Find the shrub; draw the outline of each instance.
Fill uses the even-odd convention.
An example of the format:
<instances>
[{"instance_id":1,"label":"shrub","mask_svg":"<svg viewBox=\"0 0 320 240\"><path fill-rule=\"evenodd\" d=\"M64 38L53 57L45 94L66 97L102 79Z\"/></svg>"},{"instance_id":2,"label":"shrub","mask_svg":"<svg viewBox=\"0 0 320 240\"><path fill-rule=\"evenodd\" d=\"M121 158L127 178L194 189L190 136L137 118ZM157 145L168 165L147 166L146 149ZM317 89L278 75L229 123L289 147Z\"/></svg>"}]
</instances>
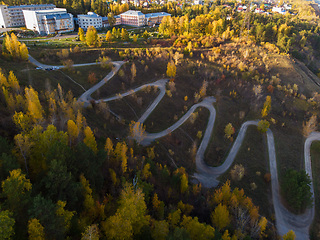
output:
<instances>
[{"instance_id":1,"label":"shrub","mask_svg":"<svg viewBox=\"0 0 320 240\"><path fill-rule=\"evenodd\" d=\"M245 172L245 168L240 164L236 164L230 172L232 180L239 181L243 178Z\"/></svg>"}]
</instances>

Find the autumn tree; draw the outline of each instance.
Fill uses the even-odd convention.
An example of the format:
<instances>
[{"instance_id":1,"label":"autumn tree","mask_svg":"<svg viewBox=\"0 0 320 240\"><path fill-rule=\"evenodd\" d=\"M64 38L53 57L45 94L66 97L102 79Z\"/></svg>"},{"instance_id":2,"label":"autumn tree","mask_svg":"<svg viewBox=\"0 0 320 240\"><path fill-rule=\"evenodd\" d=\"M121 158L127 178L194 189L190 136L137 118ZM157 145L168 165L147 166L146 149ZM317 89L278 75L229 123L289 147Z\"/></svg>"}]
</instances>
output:
<instances>
[{"instance_id":1,"label":"autumn tree","mask_svg":"<svg viewBox=\"0 0 320 240\"><path fill-rule=\"evenodd\" d=\"M290 231L282 236L283 240L295 240L296 238L295 232L292 230L290 230Z\"/></svg>"},{"instance_id":2,"label":"autumn tree","mask_svg":"<svg viewBox=\"0 0 320 240\"><path fill-rule=\"evenodd\" d=\"M81 42L85 42L86 40L84 30L81 28L80 27L78 33L79 39Z\"/></svg>"},{"instance_id":3,"label":"autumn tree","mask_svg":"<svg viewBox=\"0 0 320 240\"><path fill-rule=\"evenodd\" d=\"M96 46L98 43L99 37L97 31L93 26L89 26L87 30L86 37L86 44L89 46Z\"/></svg>"},{"instance_id":4,"label":"autumn tree","mask_svg":"<svg viewBox=\"0 0 320 240\"><path fill-rule=\"evenodd\" d=\"M268 128L270 127L270 123L266 120L261 120L258 122L258 126L257 127L260 132L263 133L267 132Z\"/></svg>"},{"instance_id":5,"label":"autumn tree","mask_svg":"<svg viewBox=\"0 0 320 240\"><path fill-rule=\"evenodd\" d=\"M88 82L91 84L95 84L97 81L98 80L96 76L95 72L90 72L88 76Z\"/></svg>"},{"instance_id":6,"label":"autumn tree","mask_svg":"<svg viewBox=\"0 0 320 240\"><path fill-rule=\"evenodd\" d=\"M200 96L201 98L202 96L202 98L206 96L207 86L208 88L208 82L205 80L204 80L201 87L199 92Z\"/></svg>"},{"instance_id":7,"label":"autumn tree","mask_svg":"<svg viewBox=\"0 0 320 240\"><path fill-rule=\"evenodd\" d=\"M166 73L168 77L173 78L176 76L176 67L173 61L169 61L171 62L168 62L167 66L167 70Z\"/></svg>"},{"instance_id":8,"label":"autumn tree","mask_svg":"<svg viewBox=\"0 0 320 240\"><path fill-rule=\"evenodd\" d=\"M271 109L271 96L268 96L267 95L266 100L264 104L263 108L261 112L261 115L263 118L267 116L269 113Z\"/></svg>"},{"instance_id":9,"label":"autumn tree","mask_svg":"<svg viewBox=\"0 0 320 240\"><path fill-rule=\"evenodd\" d=\"M106 141L104 149L107 153L108 158L108 160L113 152L113 144L111 139L109 138L107 138Z\"/></svg>"},{"instance_id":10,"label":"autumn tree","mask_svg":"<svg viewBox=\"0 0 320 240\"><path fill-rule=\"evenodd\" d=\"M225 134L225 136L228 140L229 138L231 142L233 141L233 137L232 137L235 132L235 130L231 123L227 124L224 130Z\"/></svg>"},{"instance_id":11,"label":"autumn tree","mask_svg":"<svg viewBox=\"0 0 320 240\"><path fill-rule=\"evenodd\" d=\"M62 219L63 221L63 226L66 232L67 231L70 229L71 225L71 221L75 213L74 211L70 211L66 209L65 210L66 203L67 202L63 201L58 200L57 205L56 211L56 215Z\"/></svg>"},{"instance_id":12,"label":"autumn tree","mask_svg":"<svg viewBox=\"0 0 320 240\"><path fill-rule=\"evenodd\" d=\"M36 123L40 122L43 118L43 114L44 112L38 96L38 92L36 91L31 87L30 88L26 87L25 90L25 96L26 100L27 112L31 119Z\"/></svg>"},{"instance_id":13,"label":"autumn tree","mask_svg":"<svg viewBox=\"0 0 320 240\"><path fill-rule=\"evenodd\" d=\"M98 228L97 224L93 224L93 225L88 226L82 234L81 240L99 240L99 236L100 236L99 232L99 228Z\"/></svg>"},{"instance_id":14,"label":"autumn tree","mask_svg":"<svg viewBox=\"0 0 320 240\"><path fill-rule=\"evenodd\" d=\"M139 234L143 226L148 225L150 217L147 213L147 208L146 204L144 200L144 196L143 192L139 188L135 189L130 184L126 183L121 193L120 202L119 200L120 205L115 214L102 223L102 227L108 239L128 239L132 238L133 234Z\"/></svg>"},{"instance_id":15,"label":"autumn tree","mask_svg":"<svg viewBox=\"0 0 320 240\"><path fill-rule=\"evenodd\" d=\"M70 147L72 143L78 138L79 134L79 130L77 126L73 120L68 120L67 124L67 128L69 139L69 141Z\"/></svg>"},{"instance_id":16,"label":"autumn tree","mask_svg":"<svg viewBox=\"0 0 320 240\"><path fill-rule=\"evenodd\" d=\"M38 219L34 218L28 221L28 230L29 240L45 240L45 235L44 228L41 224Z\"/></svg>"},{"instance_id":17,"label":"autumn tree","mask_svg":"<svg viewBox=\"0 0 320 240\"><path fill-rule=\"evenodd\" d=\"M106 34L106 38L105 38L107 42L111 42L112 40L112 35L110 30L108 30L108 32Z\"/></svg>"},{"instance_id":18,"label":"autumn tree","mask_svg":"<svg viewBox=\"0 0 320 240\"><path fill-rule=\"evenodd\" d=\"M15 211L22 209L25 204L27 203L32 186L29 179L26 178L25 174L21 173L21 169L11 170L10 175L7 179L2 182L2 193L5 198L6 198L6 202L10 210L17 212Z\"/></svg>"},{"instance_id":19,"label":"autumn tree","mask_svg":"<svg viewBox=\"0 0 320 240\"><path fill-rule=\"evenodd\" d=\"M137 73L136 67L134 63L132 63L131 68L131 73L132 77L131 75L131 80L133 83L136 76L136 71Z\"/></svg>"},{"instance_id":20,"label":"autumn tree","mask_svg":"<svg viewBox=\"0 0 320 240\"><path fill-rule=\"evenodd\" d=\"M138 37L135 33L132 38L134 43L136 43L138 39Z\"/></svg>"},{"instance_id":21,"label":"autumn tree","mask_svg":"<svg viewBox=\"0 0 320 240\"><path fill-rule=\"evenodd\" d=\"M108 17L108 21L111 28L112 27L114 26L116 22L116 18L115 18L113 13L111 12L110 11L107 17Z\"/></svg>"},{"instance_id":22,"label":"autumn tree","mask_svg":"<svg viewBox=\"0 0 320 240\"><path fill-rule=\"evenodd\" d=\"M189 233L191 240L204 239L213 239L215 234L215 229L209 225L204 224L199 222L197 217L193 218L189 216L183 216L182 223L181 221L181 226L186 229L187 232Z\"/></svg>"},{"instance_id":23,"label":"autumn tree","mask_svg":"<svg viewBox=\"0 0 320 240\"><path fill-rule=\"evenodd\" d=\"M139 144L143 141L146 136L145 127L143 124L144 123L136 122L132 121L130 125L129 124L130 132L130 137L131 137L136 140L138 144Z\"/></svg>"},{"instance_id":24,"label":"autumn tree","mask_svg":"<svg viewBox=\"0 0 320 240\"><path fill-rule=\"evenodd\" d=\"M99 57L98 60L99 61L102 68L109 68L111 66L112 68L111 59L109 57L105 56L101 57Z\"/></svg>"},{"instance_id":25,"label":"autumn tree","mask_svg":"<svg viewBox=\"0 0 320 240\"><path fill-rule=\"evenodd\" d=\"M302 130L304 137L308 137L310 134L312 132L317 130L318 123L317 122L317 117L316 115L312 115L310 119L307 121L303 122L303 128Z\"/></svg>"},{"instance_id":26,"label":"autumn tree","mask_svg":"<svg viewBox=\"0 0 320 240\"><path fill-rule=\"evenodd\" d=\"M12 32L10 36L7 32L6 35L3 41L2 48L2 53L5 57L13 59L24 60L24 61L28 60L28 50L25 44L19 42L17 36L13 33Z\"/></svg>"},{"instance_id":27,"label":"autumn tree","mask_svg":"<svg viewBox=\"0 0 320 240\"><path fill-rule=\"evenodd\" d=\"M13 215L12 212L8 211L9 210L4 211L0 210L0 239L7 240L11 240L14 235L14 229L15 221L12 215Z\"/></svg>"},{"instance_id":28,"label":"autumn tree","mask_svg":"<svg viewBox=\"0 0 320 240\"><path fill-rule=\"evenodd\" d=\"M121 31L121 39L124 41L128 41L129 39L129 35L128 31L124 28L122 28Z\"/></svg>"},{"instance_id":29,"label":"autumn tree","mask_svg":"<svg viewBox=\"0 0 320 240\"><path fill-rule=\"evenodd\" d=\"M145 30L142 36L146 41L150 36L149 32L146 30Z\"/></svg>"},{"instance_id":30,"label":"autumn tree","mask_svg":"<svg viewBox=\"0 0 320 240\"><path fill-rule=\"evenodd\" d=\"M188 188L188 176L187 178L186 174L182 174L180 178L181 182L180 190L182 194L186 192L187 192Z\"/></svg>"},{"instance_id":31,"label":"autumn tree","mask_svg":"<svg viewBox=\"0 0 320 240\"><path fill-rule=\"evenodd\" d=\"M169 235L169 224L164 220L160 221L154 220L153 223L151 235L152 235L153 239L158 240L163 240L167 239L168 233Z\"/></svg>"},{"instance_id":32,"label":"autumn tree","mask_svg":"<svg viewBox=\"0 0 320 240\"><path fill-rule=\"evenodd\" d=\"M85 145L91 149L94 153L97 153L98 152L97 145L94 135L90 127L88 126L87 126L84 131L84 136L85 136L83 141Z\"/></svg>"},{"instance_id":33,"label":"autumn tree","mask_svg":"<svg viewBox=\"0 0 320 240\"><path fill-rule=\"evenodd\" d=\"M220 230L224 229L226 227L230 224L231 220L229 212L226 206L220 203L214 210L211 215L212 224L218 228Z\"/></svg>"},{"instance_id":34,"label":"autumn tree","mask_svg":"<svg viewBox=\"0 0 320 240\"><path fill-rule=\"evenodd\" d=\"M27 134L17 134L14 138L16 145L20 152L20 153L24 160L25 168L28 175L28 167L27 156L29 155L29 151L31 147L33 144L33 142L32 142Z\"/></svg>"}]
</instances>

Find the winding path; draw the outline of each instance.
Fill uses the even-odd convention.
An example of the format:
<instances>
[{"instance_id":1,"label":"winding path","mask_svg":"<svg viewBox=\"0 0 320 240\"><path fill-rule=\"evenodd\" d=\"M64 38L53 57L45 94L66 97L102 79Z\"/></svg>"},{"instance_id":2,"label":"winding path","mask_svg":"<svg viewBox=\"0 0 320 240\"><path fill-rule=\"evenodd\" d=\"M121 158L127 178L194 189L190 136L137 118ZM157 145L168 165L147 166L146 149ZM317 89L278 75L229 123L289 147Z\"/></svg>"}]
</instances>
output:
<instances>
[{"instance_id":1,"label":"winding path","mask_svg":"<svg viewBox=\"0 0 320 240\"><path fill-rule=\"evenodd\" d=\"M204 155L212 134L216 116L216 111L213 105L215 101L215 97L206 97L203 101L192 106L178 121L168 128L158 133L147 133L141 143L143 145L147 145L156 139L160 138L170 133L180 127L191 115L198 107L204 107L208 109L210 113L206 130L196 155L196 172L193 177L205 187L215 187L219 184L218 177L230 168L241 146L245 136L248 127L252 125L257 127L258 120L252 121L248 121L242 124L237 137L226 159L222 165L218 167L211 167L206 164L204 160ZM283 235L292 230L295 232L297 240L309 239L309 229L315 214L314 202L312 207L308 209L302 215L296 215L288 211L282 203L280 194L277 165L274 139L272 131L269 128L266 134L267 138L269 159L271 178L272 196L275 213L276 225L279 235ZM109 102L132 94L139 91L148 86L153 86L158 88L161 92L140 118L137 122L143 123L149 116L165 95L165 87L168 79L162 79L155 82L144 85L124 93L107 98L93 101L99 102L100 101ZM80 96L79 101L87 105L92 101L91 94L102 86L113 77L120 68L123 62L113 62L114 67L108 75L97 84ZM312 181L312 172L310 152L310 148L313 141L320 141L320 133L316 132L311 134L305 141L304 150L305 169ZM35 65L40 66L53 67L48 65L39 64L34 58L32 61ZM311 186L313 197L314 193L313 182Z\"/></svg>"}]
</instances>

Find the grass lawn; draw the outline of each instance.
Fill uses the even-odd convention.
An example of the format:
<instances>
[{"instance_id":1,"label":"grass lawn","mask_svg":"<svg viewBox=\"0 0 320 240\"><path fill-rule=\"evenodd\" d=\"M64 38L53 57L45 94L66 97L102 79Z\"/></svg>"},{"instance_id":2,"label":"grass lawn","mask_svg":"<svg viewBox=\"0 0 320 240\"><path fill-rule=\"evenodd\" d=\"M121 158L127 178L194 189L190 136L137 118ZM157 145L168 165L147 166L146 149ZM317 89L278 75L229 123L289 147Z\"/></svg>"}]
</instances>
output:
<instances>
[{"instance_id":1,"label":"grass lawn","mask_svg":"<svg viewBox=\"0 0 320 240\"><path fill-rule=\"evenodd\" d=\"M316 140L311 146L311 150L312 168L313 180L315 195L315 219L312 226L311 231L311 239L319 239L320 235L320 208L318 199L320 198L320 181L319 177L320 169L320 142Z\"/></svg>"},{"instance_id":2,"label":"grass lawn","mask_svg":"<svg viewBox=\"0 0 320 240\"><path fill-rule=\"evenodd\" d=\"M197 149L200 144L202 139L202 136L197 137L198 131L201 131L203 136L206 128L209 115L209 111L204 108L199 108L195 111L199 114L198 115L193 124L189 119L182 126L171 133L155 141L156 146L156 150L159 156L157 158L162 164L166 164L170 166L176 167L184 167L187 171L187 173L191 175L194 173L196 165L195 164L195 156L191 150L194 142L195 142ZM178 120L177 118L174 118L174 122Z\"/></svg>"},{"instance_id":3,"label":"grass lawn","mask_svg":"<svg viewBox=\"0 0 320 240\"><path fill-rule=\"evenodd\" d=\"M264 180L264 175L269 172L269 161L268 156L266 136L260 133L255 126L249 126L244 140L231 168L224 174L220 177L220 181L223 183L228 179L230 179L232 188L238 187L239 189L243 188L245 193L248 197L252 198L254 204L260 207L259 213L271 220L272 212L272 208L271 185ZM235 164L241 164L245 169L245 175L240 181L236 181L231 179L230 171ZM250 185L251 183L255 183L257 187L254 191Z\"/></svg>"}]
</instances>

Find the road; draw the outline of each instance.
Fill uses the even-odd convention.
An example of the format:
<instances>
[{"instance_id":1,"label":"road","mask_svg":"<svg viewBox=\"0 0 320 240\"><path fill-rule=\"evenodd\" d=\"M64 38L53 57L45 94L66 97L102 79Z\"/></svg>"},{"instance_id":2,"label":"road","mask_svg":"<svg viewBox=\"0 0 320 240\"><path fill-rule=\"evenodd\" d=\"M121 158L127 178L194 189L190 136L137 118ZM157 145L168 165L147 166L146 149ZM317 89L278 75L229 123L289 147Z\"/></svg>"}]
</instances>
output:
<instances>
[{"instance_id":1,"label":"road","mask_svg":"<svg viewBox=\"0 0 320 240\"><path fill-rule=\"evenodd\" d=\"M146 133L141 142L142 145L148 145L156 139L163 137L180 127L191 115L198 107L204 107L208 109L210 113L206 130L197 152L196 157L196 172L193 177L205 187L209 188L218 186L219 182L218 177L227 171L231 166L242 144L249 126L257 126L259 120L252 121L248 121L242 124L237 137L226 159L222 165L218 167L212 167L207 165L204 160L204 155L210 141L216 117L216 111L213 104L216 100L213 96L204 98L202 102L193 105L186 114L183 115L178 121L168 128L158 133ZM269 128L266 132L271 178L272 197L275 215L277 230L280 236L285 235L290 229L295 232L297 240L309 239L309 228L313 221L315 209L313 203L313 207L309 208L302 215L296 215L288 211L282 203L280 193L274 138L272 131ZM168 79L162 79L155 82L143 85L129 91L110 97L93 101L97 102L102 101L107 102L128 96L137 92L148 86L155 86L161 91L157 97L147 109L137 122L143 123L155 109L165 95L165 89ZM114 67L110 73L98 83L81 95L78 101L82 102L86 105L90 104L92 93L101 87L113 77L117 73L124 62L118 61L113 63ZM311 186L313 197L314 193L312 171L310 152L310 147L313 141L320 141L320 133L316 132L311 134L306 140L304 146L304 152L305 170L310 177L312 182ZM30 56L29 58L31 62L38 66L45 67L53 67L49 65L45 65L40 63ZM83 66L92 65L93 63L81 64L77 66Z\"/></svg>"},{"instance_id":2,"label":"road","mask_svg":"<svg viewBox=\"0 0 320 240\"><path fill-rule=\"evenodd\" d=\"M58 66L52 65L47 65L39 62L30 55L29 56L28 60L33 64L44 69L47 68L54 68L59 69L64 68L67 66L61 65L56 65ZM80 67L94 65L100 64L100 62L95 62L91 63L75 64L73 64L73 67Z\"/></svg>"}]
</instances>

